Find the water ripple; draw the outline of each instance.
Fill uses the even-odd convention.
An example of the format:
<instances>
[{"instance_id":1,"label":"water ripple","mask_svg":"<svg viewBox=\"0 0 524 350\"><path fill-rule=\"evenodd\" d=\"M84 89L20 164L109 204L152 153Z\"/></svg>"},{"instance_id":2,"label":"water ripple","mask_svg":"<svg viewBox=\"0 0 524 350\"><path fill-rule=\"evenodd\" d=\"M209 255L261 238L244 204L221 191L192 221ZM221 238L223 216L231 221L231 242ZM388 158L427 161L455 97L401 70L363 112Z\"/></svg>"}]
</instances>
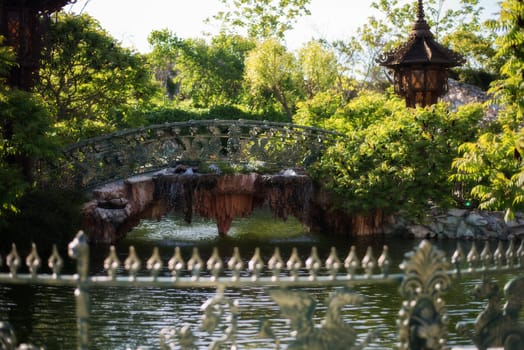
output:
<instances>
[{"instance_id":1,"label":"water ripple","mask_svg":"<svg viewBox=\"0 0 524 350\"><path fill-rule=\"evenodd\" d=\"M328 256L331 246L336 246L342 259L351 245L356 244L358 255L362 258L370 243L377 257L384 243L390 245L390 252L396 271L405 252L417 245L418 241L401 241L378 237L361 242L353 238L312 235L304 231L299 224L291 219L287 223L277 222L263 213L259 219L255 218L235 221L229 237L217 237L215 223L198 219L189 225L174 217L167 217L159 221L145 221L117 245L118 255L122 262L126 258L128 245L134 245L140 258L144 262L151 253L153 245L159 246L162 259L166 262L172 254L174 246L180 246L185 259L189 259L194 245L200 248L203 259L209 257L212 247L218 245L221 256L225 259L231 255L234 246L240 246L243 259L247 262L256 247L260 247L265 262L273 255L275 245L280 245L283 259L288 257L292 249L297 247L303 261L307 258L313 245L317 246L320 257L324 259ZM215 294L213 289L186 289L182 290L147 288L93 288L90 293L92 309L90 323L91 349L123 350L127 347L158 346L160 330L167 327L179 327L190 325L198 338L200 349L206 343L221 336L218 331L208 334L198 329L201 317L201 305ZM26 286L0 286L0 320L9 320L14 326L20 341L29 342L52 349L69 350L76 347L76 324L73 288ZM378 330L380 336L365 349L392 349L398 341L397 316L402 304L397 285L368 285L355 287L355 291L366 296L363 306L345 306L342 311L343 320L354 327L360 340L364 339L370 329ZM261 318L269 319L276 336L284 342L291 340L288 321L282 317L276 304L263 288L226 289L226 297L239 301L238 341L240 349L273 349L266 339L257 339ZM472 300L471 291L480 280L462 280L453 285L443 298L447 303L450 325L460 321L472 322L485 303ZM325 301L332 289L318 288L306 288L318 302L313 319L318 328L326 314ZM109 247L101 247L93 262L95 274L105 274L100 266ZM449 345L464 345L471 342L457 334L450 326ZM439 242L445 250L451 251L456 243ZM498 276L502 284L510 276ZM164 267L163 274L168 276L169 272Z\"/></svg>"}]
</instances>

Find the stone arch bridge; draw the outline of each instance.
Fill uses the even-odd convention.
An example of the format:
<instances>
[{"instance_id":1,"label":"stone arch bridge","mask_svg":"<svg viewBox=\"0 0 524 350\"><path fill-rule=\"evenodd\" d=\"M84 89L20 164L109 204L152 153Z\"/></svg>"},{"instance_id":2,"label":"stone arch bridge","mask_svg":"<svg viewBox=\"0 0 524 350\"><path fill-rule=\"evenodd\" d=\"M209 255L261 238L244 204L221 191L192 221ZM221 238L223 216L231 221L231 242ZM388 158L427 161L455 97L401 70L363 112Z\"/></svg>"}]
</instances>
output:
<instances>
[{"instance_id":1,"label":"stone arch bridge","mask_svg":"<svg viewBox=\"0 0 524 350\"><path fill-rule=\"evenodd\" d=\"M240 171L270 172L286 168L306 167L318 158L327 145L335 143L342 135L332 131L286 123L243 120L201 120L199 121L174 122L125 130L94 138L83 140L64 149L58 163L52 166L53 179L60 178L64 186L86 188L92 188L104 183L175 166L181 163L200 165L200 170L206 172L217 171L217 167Z\"/></svg>"}]
</instances>

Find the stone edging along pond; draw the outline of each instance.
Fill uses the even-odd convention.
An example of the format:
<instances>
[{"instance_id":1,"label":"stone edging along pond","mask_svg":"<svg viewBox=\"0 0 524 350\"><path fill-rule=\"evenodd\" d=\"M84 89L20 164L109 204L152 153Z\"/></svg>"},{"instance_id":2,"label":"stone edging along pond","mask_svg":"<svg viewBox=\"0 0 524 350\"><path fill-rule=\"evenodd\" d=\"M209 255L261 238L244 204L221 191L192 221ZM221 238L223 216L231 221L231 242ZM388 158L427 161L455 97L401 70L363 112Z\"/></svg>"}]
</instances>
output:
<instances>
[{"instance_id":1,"label":"stone edging along pond","mask_svg":"<svg viewBox=\"0 0 524 350\"><path fill-rule=\"evenodd\" d=\"M450 209L448 210L435 210L429 214L423 223L407 223L402 220L398 220L396 226L398 230L405 230L408 235L417 238L454 239L479 240L488 240L492 239L501 240L509 240L515 238L524 238L524 213L517 213L515 219L510 222L504 222L504 212L485 211L474 209Z\"/></svg>"},{"instance_id":2,"label":"stone edging along pond","mask_svg":"<svg viewBox=\"0 0 524 350\"><path fill-rule=\"evenodd\" d=\"M140 176L102 186L92 191L92 199L83 207L84 227L91 241L111 243L120 239L143 218L159 218L172 210L179 211L188 223L193 215L216 219L219 233L226 234L233 218L249 216L255 207L267 205L276 218L285 219L289 216L294 216L312 231L319 232L325 231L337 234L357 235L396 234L403 236L418 238L485 240L491 239L504 240L524 237L524 214L517 214L514 221L506 223L503 218L503 213L466 209L433 210L422 220L412 221L375 211L364 217L335 209L328 193L315 186L307 176L296 174L290 176L283 174L269 175L247 174L228 175L180 174L166 170L150 176Z\"/></svg>"}]
</instances>

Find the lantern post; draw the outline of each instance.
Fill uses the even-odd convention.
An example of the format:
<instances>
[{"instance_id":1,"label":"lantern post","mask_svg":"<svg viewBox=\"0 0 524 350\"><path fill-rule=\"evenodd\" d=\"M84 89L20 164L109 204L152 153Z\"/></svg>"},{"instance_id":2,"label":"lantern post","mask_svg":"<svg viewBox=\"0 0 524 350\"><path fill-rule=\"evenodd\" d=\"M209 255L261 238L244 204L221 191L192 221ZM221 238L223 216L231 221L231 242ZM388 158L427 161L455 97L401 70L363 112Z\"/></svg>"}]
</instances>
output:
<instances>
[{"instance_id":1,"label":"lantern post","mask_svg":"<svg viewBox=\"0 0 524 350\"><path fill-rule=\"evenodd\" d=\"M391 51L387 52L377 60L379 64L386 67L388 71L393 77L393 82L396 93L405 98L406 106L411 107L421 106L422 107L434 104L438 101L438 98L447 92L447 81L449 69L464 64L464 57L436 42L428 24L425 19L422 0L418 0L417 19L413 26L408 41Z\"/></svg>"}]
</instances>

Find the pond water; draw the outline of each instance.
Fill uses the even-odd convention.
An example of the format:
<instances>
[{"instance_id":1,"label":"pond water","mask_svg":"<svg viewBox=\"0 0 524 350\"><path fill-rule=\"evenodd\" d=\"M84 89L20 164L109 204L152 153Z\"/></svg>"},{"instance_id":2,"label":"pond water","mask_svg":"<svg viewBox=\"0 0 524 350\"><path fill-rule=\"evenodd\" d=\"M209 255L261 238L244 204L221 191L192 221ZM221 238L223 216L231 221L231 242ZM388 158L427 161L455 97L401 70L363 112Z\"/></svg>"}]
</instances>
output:
<instances>
[{"instance_id":1,"label":"pond water","mask_svg":"<svg viewBox=\"0 0 524 350\"><path fill-rule=\"evenodd\" d=\"M377 258L385 244L389 246L393 265L398 267L406 252L411 250L421 242L415 240L381 237L355 239L305 233L297 221L290 218L287 222L275 221L266 211L260 211L249 218L235 220L228 237L218 237L214 222L199 219L188 225L178 218L167 217L159 221L144 221L116 246L121 262L125 259L130 245L134 246L141 260L145 261L151 254L154 246L158 246L164 263L171 257L175 246L180 246L186 262L194 246L198 247L204 260L209 257L212 247L218 247L223 258L232 256L233 247L239 247L243 257L248 261L256 247L260 247L265 262L270 258L276 245L280 247L283 259L287 260L293 247L297 247L303 261L309 255L312 246L316 246L322 261L327 257L332 246L336 247L340 258L344 259L351 245L356 245L359 258L363 257L368 246L372 246ZM197 328L201 317L200 306L216 292L208 289L94 288L90 291L92 308L90 323L91 349L126 349L141 346L157 348L160 329L190 324L198 337L207 342L218 335L198 332ZM15 328L19 341L28 342L51 349L74 349L76 345L76 324L73 288L33 286L12 286L0 285L0 320L9 320ZM356 329L362 340L370 329L378 330L379 337L365 349L393 349L398 341L396 321L402 303L397 285L377 284L353 288L367 297L363 306L344 308L344 319ZM277 337L283 340L289 339L289 327L278 311L277 306L262 288L225 290L227 296L240 302L239 344L242 349L274 349L271 345L257 338L260 317L270 318ZM458 321L472 321L483 308L483 303L472 299L471 292L478 279L464 279L454 283L445 296L450 322L448 345L466 345L471 343L455 333L454 326ZM324 300L332 290L328 288L309 288L308 292L319 302L315 314L315 323L319 325L325 313ZM91 248L92 274L103 274L102 263L108 252L108 246L96 246ZM456 241L434 241L436 245L447 252L452 252L456 247ZM498 275L499 283L505 283L511 276ZM469 251L471 243L461 241L464 251Z\"/></svg>"}]
</instances>

